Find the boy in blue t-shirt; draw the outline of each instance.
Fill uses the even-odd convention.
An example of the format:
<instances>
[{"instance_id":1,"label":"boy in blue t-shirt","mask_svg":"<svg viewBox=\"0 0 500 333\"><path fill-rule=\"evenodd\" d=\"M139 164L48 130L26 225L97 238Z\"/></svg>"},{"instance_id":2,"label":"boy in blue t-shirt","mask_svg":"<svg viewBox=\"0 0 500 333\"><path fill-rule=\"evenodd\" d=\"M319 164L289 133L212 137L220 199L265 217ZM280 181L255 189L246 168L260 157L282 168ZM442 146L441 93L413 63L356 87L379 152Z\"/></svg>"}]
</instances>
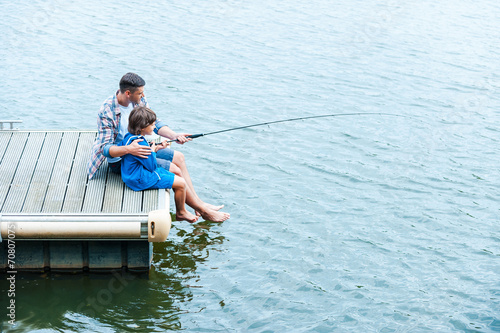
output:
<instances>
[{"instance_id":1,"label":"boy in blue t-shirt","mask_svg":"<svg viewBox=\"0 0 500 333\"><path fill-rule=\"evenodd\" d=\"M152 153L146 158L137 157L131 154L127 154L122 157L121 174L123 180L128 187L135 191L140 191L148 189L173 189L176 208L176 220L184 220L193 223L199 220L197 216L187 211L184 204L186 199L186 181L181 177L170 172L163 168L158 166L156 156L157 151L166 147L166 141L157 145L153 142L151 146ZM144 135L152 135L155 128L156 114L150 109L144 106L137 106L131 112L129 118L128 131L120 145L129 145L133 140L143 139L137 142L141 145L150 146Z\"/></svg>"}]
</instances>

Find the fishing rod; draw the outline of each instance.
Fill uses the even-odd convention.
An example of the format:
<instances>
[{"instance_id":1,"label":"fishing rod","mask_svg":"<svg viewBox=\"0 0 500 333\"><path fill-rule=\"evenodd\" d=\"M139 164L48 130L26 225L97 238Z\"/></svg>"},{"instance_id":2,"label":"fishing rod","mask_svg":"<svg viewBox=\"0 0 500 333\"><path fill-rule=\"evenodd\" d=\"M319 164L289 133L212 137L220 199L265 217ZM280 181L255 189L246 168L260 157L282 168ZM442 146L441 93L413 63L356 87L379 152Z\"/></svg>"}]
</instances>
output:
<instances>
[{"instance_id":1,"label":"fishing rod","mask_svg":"<svg viewBox=\"0 0 500 333\"><path fill-rule=\"evenodd\" d=\"M348 116L365 115L380 115L395 116L404 117L406 116L396 114L386 113L373 112L363 113L357 112L359 113L346 113L328 114L312 116L303 117L280 120L260 123L245 126L230 128L212 132L195 134L187 136L185 137L192 139L205 136L227 132L237 130L249 128L254 127L267 125L279 123L289 122L308 119L330 117ZM178 140L168 140L167 143L173 142Z\"/></svg>"}]
</instances>

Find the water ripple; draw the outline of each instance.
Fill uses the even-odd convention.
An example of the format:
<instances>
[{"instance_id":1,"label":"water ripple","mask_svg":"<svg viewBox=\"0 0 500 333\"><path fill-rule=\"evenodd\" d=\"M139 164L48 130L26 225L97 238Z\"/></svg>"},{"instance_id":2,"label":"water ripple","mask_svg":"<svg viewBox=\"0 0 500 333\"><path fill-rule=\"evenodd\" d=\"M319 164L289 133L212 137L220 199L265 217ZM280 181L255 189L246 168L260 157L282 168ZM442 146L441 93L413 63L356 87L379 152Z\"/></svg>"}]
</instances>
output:
<instances>
[{"instance_id":1,"label":"water ripple","mask_svg":"<svg viewBox=\"0 0 500 333\"><path fill-rule=\"evenodd\" d=\"M92 277L73 278L46 276L19 279L19 330L48 331L270 331L491 332L500 330L498 268L500 236L498 227L500 183L498 174L500 133L498 55L500 5L493 1L395 3L391 1L298 2L180 1L145 3L106 1L64 2L35 0L2 5L0 71L6 92L0 98L1 118L22 119L24 129L94 129L100 103L116 89L118 78L130 70L146 78L146 93L152 107L174 130L202 133L267 121L329 113L388 112L406 117L343 117L278 124L208 136L176 148L185 154L198 195L208 202L224 203L232 218L223 224L203 223L192 225L175 222L167 243L156 245L150 278L138 278L97 311L87 299L106 289L109 279ZM3 280L0 293L8 288ZM11 330L4 322L0 329Z\"/></svg>"}]
</instances>

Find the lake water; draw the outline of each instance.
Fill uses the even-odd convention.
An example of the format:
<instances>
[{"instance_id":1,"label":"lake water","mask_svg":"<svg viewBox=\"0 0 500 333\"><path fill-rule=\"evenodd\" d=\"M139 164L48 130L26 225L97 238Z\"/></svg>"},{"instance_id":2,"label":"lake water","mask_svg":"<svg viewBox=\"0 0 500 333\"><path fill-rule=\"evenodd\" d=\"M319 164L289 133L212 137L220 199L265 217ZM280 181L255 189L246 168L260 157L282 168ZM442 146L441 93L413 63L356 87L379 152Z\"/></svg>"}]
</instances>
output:
<instances>
[{"instance_id":1,"label":"lake water","mask_svg":"<svg viewBox=\"0 0 500 333\"><path fill-rule=\"evenodd\" d=\"M23 119L22 129L96 129L96 114L102 102L117 89L120 76L131 70L146 79L146 94L152 109L176 131L199 133L274 120L331 113L388 112L406 117L368 115L316 119L258 127L200 138L176 148L185 154L198 194L208 202L224 204L232 219L220 224L175 222L167 242L156 245L150 276L78 275L47 275L17 276L17 325L8 325L6 316L0 319L2 332L154 332L178 330L208 332L500 332L500 147L500 60L500 4L495 0L428 1L294 1L97 1L1 1L0 73L3 91L0 97L0 119ZM0 288L3 310L7 283L2 277Z\"/></svg>"}]
</instances>

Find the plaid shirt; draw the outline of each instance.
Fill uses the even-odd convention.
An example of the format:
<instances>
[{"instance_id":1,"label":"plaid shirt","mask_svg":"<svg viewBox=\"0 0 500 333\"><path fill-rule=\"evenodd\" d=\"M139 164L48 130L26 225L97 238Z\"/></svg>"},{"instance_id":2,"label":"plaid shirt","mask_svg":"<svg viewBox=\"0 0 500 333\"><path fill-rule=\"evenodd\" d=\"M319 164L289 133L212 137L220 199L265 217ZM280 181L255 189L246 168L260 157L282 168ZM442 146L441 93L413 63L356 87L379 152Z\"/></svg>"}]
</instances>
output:
<instances>
[{"instance_id":1,"label":"plaid shirt","mask_svg":"<svg viewBox=\"0 0 500 333\"><path fill-rule=\"evenodd\" d=\"M104 160L103 150L106 145L114 144L119 132L121 112L117 97L118 90L114 95L105 100L99 111L98 118L98 134L91 151L91 156L87 166L88 179L91 179L97 171ZM137 105L149 107L149 104L144 96L139 103L133 105L134 107Z\"/></svg>"}]
</instances>

